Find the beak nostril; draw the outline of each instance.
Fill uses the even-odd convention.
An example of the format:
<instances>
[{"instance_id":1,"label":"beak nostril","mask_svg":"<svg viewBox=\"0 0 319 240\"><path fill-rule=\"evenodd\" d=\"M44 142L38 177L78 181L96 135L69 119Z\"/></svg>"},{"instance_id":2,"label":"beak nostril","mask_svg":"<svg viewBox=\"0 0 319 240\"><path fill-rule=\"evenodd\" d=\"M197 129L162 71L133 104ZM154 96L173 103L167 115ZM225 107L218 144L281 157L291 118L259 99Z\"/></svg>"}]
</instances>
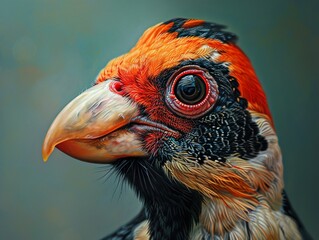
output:
<instances>
[{"instance_id":1,"label":"beak nostril","mask_svg":"<svg viewBox=\"0 0 319 240\"><path fill-rule=\"evenodd\" d=\"M112 92L122 95L126 94L125 93L123 89L123 85L122 83L118 81L115 81L111 83L109 87Z\"/></svg>"}]
</instances>

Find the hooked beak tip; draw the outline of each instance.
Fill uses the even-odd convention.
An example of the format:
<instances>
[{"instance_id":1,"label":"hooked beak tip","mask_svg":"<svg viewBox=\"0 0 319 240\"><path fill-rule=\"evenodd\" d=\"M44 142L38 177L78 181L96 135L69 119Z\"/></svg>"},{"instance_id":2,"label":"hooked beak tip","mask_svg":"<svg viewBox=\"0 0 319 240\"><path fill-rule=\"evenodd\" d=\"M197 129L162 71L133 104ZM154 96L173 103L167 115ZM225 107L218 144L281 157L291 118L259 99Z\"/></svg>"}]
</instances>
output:
<instances>
[{"instance_id":1,"label":"hooked beak tip","mask_svg":"<svg viewBox=\"0 0 319 240\"><path fill-rule=\"evenodd\" d=\"M42 156L43 162L47 162L50 155L51 154L43 153L42 152Z\"/></svg>"},{"instance_id":2,"label":"hooked beak tip","mask_svg":"<svg viewBox=\"0 0 319 240\"><path fill-rule=\"evenodd\" d=\"M49 157L53 151L54 149L54 147L50 146L47 144L46 145L46 141L45 141L42 148L42 156L43 162L47 162Z\"/></svg>"}]
</instances>

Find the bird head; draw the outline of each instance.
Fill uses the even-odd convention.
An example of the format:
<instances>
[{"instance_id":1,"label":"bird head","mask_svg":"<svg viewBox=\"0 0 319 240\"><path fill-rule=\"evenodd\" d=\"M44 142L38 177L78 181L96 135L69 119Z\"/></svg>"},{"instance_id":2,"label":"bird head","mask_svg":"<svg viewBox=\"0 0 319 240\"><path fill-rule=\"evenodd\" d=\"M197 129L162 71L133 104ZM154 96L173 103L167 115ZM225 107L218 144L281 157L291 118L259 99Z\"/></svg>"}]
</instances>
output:
<instances>
[{"instance_id":1,"label":"bird head","mask_svg":"<svg viewBox=\"0 0 319 240\"><path fill-rule=\"evenodd\" d=\"M209 218L208 216L200 216L204 204L210 212L209 202L213 201L220 204L220 209L233 209L230 218L246 218L248 211L256 206L259 196L269 195L273 204L278 202L281 187L279 183L274 187L273 182L281 182L281 167L279 163L274 167L275 156L280 155L272 121L265 95L248 58L236 44L236 36L224 30L223 26L199 20L178 18L159 24L146 30L135 46L127 53L110 61L100 72L93 86L71 101L58 115L49 129L43 144L43 157L45 161L56 147L74 158L89 162L110 164L125 177L149 207L156 202L158 207L164 202L168 202L177 208L184 207L192 215L192 219ZM266 151L271 151L271 158L264 158ZM211 210L211 214L219 214L222 219L222 212ZM150 216L155 213L149 209Z\"/></svg>"}]
</instances>

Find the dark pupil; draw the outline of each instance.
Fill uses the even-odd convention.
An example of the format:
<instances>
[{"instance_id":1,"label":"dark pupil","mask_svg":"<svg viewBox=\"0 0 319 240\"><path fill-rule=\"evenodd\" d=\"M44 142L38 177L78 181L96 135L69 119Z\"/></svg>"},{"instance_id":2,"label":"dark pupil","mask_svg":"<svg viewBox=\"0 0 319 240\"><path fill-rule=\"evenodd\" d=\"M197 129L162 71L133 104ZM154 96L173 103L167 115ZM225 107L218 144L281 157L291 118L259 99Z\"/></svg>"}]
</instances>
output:
<instances>
[{"instance_id":1,"label":"dark pupil","mask_svg":"<svg viewBox=\"0 0 319 240\"><path fill-rule=\"evenodd\" d=\"M176 85L175 89L176 97L182 102L188 104L196 104L198 103L204 98L205 94L205 84L201 78L202 77L200 77L196 75L187 75L182 77Z\"/></svg>"}]
</instances>

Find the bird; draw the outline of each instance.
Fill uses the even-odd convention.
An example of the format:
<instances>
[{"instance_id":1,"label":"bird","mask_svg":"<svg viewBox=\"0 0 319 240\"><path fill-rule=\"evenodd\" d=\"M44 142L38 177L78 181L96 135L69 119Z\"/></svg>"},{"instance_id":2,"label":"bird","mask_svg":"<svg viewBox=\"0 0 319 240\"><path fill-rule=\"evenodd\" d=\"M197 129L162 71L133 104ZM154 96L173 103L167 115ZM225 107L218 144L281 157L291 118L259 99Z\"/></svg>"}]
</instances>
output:
<instances>
[{"instance_id":1,"label":"bird","mask_svg":"<svg viewBox=\"0 0 319 240\"><path fill-rule=\"evenodd\" d=\"M226 26L197 19L176 18L158 24L146 30L132 49L125 54L109 61L96 78L93 85L70 102L57 116L51 125L44 140L42 151L44 162L56 148L76 159L93 163L107 164L126 182L131 186L143 204L142 210L137 216L104 239L119 239L123 240L144 239L160 240L171 239L181 240L190 239L236 240L241 239L312 239L308 233L291 205L284 187L282 156L274 124L264 91L249 59L237 44L237 36L225 30Z\"/></svg>"}]
</instances>

